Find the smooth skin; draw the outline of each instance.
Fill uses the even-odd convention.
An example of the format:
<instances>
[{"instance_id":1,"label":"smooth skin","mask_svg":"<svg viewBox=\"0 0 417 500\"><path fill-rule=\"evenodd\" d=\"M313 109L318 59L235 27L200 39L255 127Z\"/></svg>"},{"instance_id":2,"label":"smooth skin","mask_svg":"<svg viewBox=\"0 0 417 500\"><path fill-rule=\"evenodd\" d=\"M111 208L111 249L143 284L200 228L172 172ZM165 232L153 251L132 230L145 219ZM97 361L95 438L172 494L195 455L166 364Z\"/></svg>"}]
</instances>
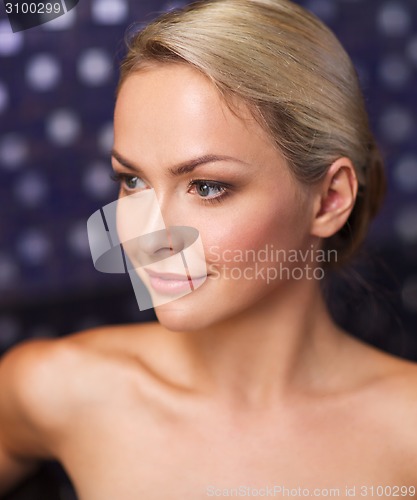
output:
<instances>
[{"instance_id":1,"label":"smooth skin","mask_svg":"<svg viewBox=\"0 0 417 500\"><path fill-rule=\"evenodd\" d=\"M340 488L339 497L345 498L345 488L355 486L358 497L363 486L417 486L417 369L414 363L389 355L350 336L333 323L321 294L318 279L274 280L227 279L223 266L250 267L254 262L226 262L236 249L261 249L267 244L284 250L314 248L344 225L356 200L357 180L351 160L339 157L330 167L324 180L308 189L295 180L282 156L242 102L235 101L239 114L233 113L206 78L188 66L177 64L153 65L126 78L116 102L113 168L121 178L120 197L153 188L166 224L197 227L203 241L209 277L197 291L155 308L159 322L97 329L54 340L40 340L23 343L7 353L0 364L0 493L31 472L42 458L55 458L62 463L71 478L81 500L195 500L215 496L216 489L240 487ZM228 160L208 162L181 176L172 176L168 169L207 154L227 156ZM210 189L201 189L205 181L211 181ZM226 192L214 182L229 186Z\"/></svg>"}]
</instances>

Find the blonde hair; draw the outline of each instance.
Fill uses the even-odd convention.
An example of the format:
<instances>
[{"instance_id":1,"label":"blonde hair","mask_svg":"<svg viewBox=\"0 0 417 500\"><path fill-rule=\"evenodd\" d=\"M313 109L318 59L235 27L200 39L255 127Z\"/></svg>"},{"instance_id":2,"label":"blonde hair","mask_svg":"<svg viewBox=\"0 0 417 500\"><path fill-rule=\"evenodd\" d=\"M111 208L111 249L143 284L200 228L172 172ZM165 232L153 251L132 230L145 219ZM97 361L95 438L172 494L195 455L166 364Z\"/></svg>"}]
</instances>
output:
<instances>
[{"instance_id":1,"label":"blonde hair","mask_svg":"<svg viewBox=\"0 0 417 500\"><path fill-rule=\"evenodd\" d=\"M207 76L230 104L235 97L243 99L287 160L291 171L300 182L307 185L320 181L334 161L341 157L348 157L354 165L359 185L358 193L354 207L345 226L337 233L324 241L324 248L337 250L339 263L351 256L364 240L370 222L380 207L385 191L385 177L381 158L370 128L362 94L356 72L349 57L333 33L314 15L288 0L205 0L162 15L128 40L128 51L122 63L118 90L129 74L153 62L189 64Z\"/></svg>"}]
</instances>

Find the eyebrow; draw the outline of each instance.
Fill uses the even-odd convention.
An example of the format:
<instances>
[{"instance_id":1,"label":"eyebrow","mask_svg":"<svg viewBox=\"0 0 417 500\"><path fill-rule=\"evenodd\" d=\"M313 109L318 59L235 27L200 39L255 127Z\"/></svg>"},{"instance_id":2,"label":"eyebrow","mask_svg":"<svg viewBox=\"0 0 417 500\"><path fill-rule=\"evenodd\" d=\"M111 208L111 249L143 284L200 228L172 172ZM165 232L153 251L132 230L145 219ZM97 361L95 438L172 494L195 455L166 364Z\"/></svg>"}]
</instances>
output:
<instances>
[{"instance_id":1,"label":"eyebrow","mask_svg":"<svg viewBox=\"0 0 417 500\"><path fill-rule=\"evenodd\" d=\"M209 154L182 162L172 167L168 168L169 173L174 177L185 175L191 172L198 167L205 164L223 161L232 161L247 165L247 163L243 161L233 157L222 155ZM117 152L116 150L112 149L111 154L121 165L128 169L141 173L142 169L132 163Z\"/></svg>"}]
</instances>

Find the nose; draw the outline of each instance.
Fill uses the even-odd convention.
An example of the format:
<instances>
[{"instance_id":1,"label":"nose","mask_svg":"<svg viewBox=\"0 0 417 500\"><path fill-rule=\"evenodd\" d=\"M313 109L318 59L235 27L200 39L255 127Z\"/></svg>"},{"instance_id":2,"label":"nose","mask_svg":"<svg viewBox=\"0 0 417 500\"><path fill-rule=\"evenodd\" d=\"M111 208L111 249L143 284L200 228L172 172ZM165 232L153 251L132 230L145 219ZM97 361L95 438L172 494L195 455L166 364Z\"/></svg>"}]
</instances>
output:
<instances>
[{"instance_id":1,"label":"nose","mask_svg":"<svg viewBox=\"0 0 417 500\"><path fill-rule=\"evenodd\" d=\"M117 212L118 230L120 240L128 256L136 268L165 259L182 251L190 240L190 228L172 225L167 227L166 222L175 224L175 217L172 208L166 199L158 199L154 189L150 189L122 198L118 202Z\"/></svg>"},{"instance_id":2,"label":"nose","mask_svg":"<svg viewBox=\"0 0 417 500\"><path fill-rule=\"evenodd\" d=\"M137 257L140 258L141 264L144 265L162 260L180 252L185 248L184 241L180 232L174 227L168 227L163 229L154 231L153 230L141 236L137 240Z\"/></svg>"}]
</instances>

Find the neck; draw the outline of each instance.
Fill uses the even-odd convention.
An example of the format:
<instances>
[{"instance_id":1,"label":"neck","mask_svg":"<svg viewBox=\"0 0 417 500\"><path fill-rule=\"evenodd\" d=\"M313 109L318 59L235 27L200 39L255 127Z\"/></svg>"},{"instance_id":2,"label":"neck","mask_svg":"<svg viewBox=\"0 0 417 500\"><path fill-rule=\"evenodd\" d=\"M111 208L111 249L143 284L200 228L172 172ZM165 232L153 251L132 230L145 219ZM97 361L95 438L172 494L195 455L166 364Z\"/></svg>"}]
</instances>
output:
<instances>
[{"instance_id":1,"label":"neck","mask_svg":"<svg viewBox=\"0 0 417 500\"><path fill-rule=\"evenodd\" d=\"M215 393L237 405L254 406L263 406L271 404L296 388L302 391L307 391L330 383L336 362L336 354L344 337L343 332L333 323L326 306L319 285L315 280L293 282L241 313L199 332L179 333L181 342L197 373L198 378Z\"/></svg>"}]
</instances>

